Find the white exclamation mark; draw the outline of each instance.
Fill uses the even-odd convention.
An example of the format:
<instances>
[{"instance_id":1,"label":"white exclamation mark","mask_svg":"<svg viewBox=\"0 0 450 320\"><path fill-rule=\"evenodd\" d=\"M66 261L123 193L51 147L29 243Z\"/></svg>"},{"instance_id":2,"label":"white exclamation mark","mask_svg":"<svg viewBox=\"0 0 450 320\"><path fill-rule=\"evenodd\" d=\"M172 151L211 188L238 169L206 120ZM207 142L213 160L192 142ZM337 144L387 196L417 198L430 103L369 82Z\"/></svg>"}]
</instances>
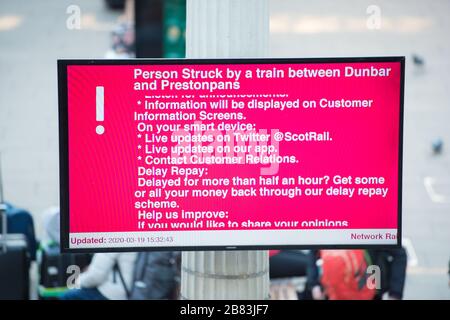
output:
<instances>
[{"instance_id":1,"label":"white exclamation mark","mask_svg":"<svg viewBox=\"0 0 450 320\"><path fill-rule=\"evenodd\" d=\"M96 120L100 122L100 121L104 121L104 87L102 86L97 86L96 89ZM101 135L105 132L105 128L101 125L97 125L96 129L96 133L100 135Z\"/></svg>"}]
</instances>

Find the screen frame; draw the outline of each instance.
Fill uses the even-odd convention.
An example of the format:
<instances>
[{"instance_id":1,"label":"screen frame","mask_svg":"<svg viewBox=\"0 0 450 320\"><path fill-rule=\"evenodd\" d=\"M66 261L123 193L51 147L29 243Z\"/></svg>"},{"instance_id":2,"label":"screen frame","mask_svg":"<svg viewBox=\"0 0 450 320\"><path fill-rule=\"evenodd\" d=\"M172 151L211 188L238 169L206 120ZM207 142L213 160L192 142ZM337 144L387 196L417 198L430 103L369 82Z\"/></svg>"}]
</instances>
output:
<instances>
[{"instance_id":1,"label":"screen frame","mask_svg":"<svg viewBox=\"0 0 450 320\"><path fill-rule=\"evenodd\" d=\"M328 58L256 58L234 59L148 59L120 59L116 60L106 59L57 59L58 94L59 142L60 202L60 240L61 252L70 253L125 252L156 251L201 251L224 250L260 250L301 249L385 249L400 248L402 244L402 201L403 139L404 105L405 61L405 56L389 56L385 57L350 57ZM398 186L397 229L397 244L359 244L351 245L345 244L329 245L307 245L303 244L295 245L249 245L237 246L233 245L227 246L190 246L126 247L94 248L70 248L69 239L69 223L70 219L69 204L69 176L68 113L67 67L81 65L185 65L218 64L224 65L229 64L303 64L326 63L369 63L372 62L395 62L400 63L399 129Z\"/></svg>"}]
</instances>

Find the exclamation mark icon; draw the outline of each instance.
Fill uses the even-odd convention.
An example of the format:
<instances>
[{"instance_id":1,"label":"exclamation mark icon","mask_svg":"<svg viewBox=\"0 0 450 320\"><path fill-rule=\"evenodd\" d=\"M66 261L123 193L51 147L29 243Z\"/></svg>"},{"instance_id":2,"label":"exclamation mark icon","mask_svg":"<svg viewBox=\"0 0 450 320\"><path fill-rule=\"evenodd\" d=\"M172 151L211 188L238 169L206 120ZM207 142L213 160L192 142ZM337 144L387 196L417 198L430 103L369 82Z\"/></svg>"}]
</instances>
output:
<instances>
[{"instance_id":1,"label":"exclamation mark icon","mask_svg":"<svg viewBox=\"0 0 450 320\"><path fill-rule=\"evenodd\" d=\"M96 121L100 122L104 121L104 87L102 86L97 86L96 89ZM99 124L96 128L96 133L100 135L102 135L105 131L105 130L104 126Z\"/></svg>"}]
</instances>

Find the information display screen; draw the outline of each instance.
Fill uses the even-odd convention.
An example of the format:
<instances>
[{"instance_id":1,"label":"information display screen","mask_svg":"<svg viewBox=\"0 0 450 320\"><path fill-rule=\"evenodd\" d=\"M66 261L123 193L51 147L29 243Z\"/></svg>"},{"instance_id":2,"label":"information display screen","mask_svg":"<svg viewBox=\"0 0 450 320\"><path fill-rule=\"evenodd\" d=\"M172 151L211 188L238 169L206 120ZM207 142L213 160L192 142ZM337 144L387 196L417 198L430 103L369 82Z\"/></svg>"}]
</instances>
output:
<instances>
[{"instance_id":1,"label":"information display screen","mask_svg":"<svg viewBox=\"0 0 450 320\"><path fill-rule=\"evenodd\" d=\"M246 249L284 248L398 246L401 239L401 182L404 57L374 58L178 60L58 60L59 97L62 246L65 251L171 250Z\"/></svg>"}]
</instances>

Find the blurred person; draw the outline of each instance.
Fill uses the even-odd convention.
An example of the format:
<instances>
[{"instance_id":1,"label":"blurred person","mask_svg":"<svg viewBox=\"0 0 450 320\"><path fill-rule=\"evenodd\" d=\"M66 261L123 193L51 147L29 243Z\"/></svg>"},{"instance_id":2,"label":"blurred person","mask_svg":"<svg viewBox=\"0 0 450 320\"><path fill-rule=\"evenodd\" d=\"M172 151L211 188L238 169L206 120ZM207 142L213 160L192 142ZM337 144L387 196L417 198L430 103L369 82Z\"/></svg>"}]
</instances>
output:
<instances>
[{"instance_id":1,"label":"blurred person","mask_svg":"<svg viewBox=\"0 0 450 320\"><path fill-rule=\"evenodd\" d=\"M134 0L127 0L125 3L124 13L119 17L118 24L112 32L112 46L110 50L109 49L105 55L105 59L126 59L135 57L135 30L134 25L135 21L134 12Z\"/></svg>"},{"instance_id":2,"label":"blurred person","mask_svg":"<svg viewBox=\"0 0 450 320\"><path fill-rule=\"evenodd\" d=\"M406 276L407 262L407 256L406 251L402 246L402 248L373 250L368 250L374 264L379 266L381 270L381 289L377 291L375 299L382 299L384 294L387 294L388 299L395 300L403 299L403 294Z\"/></svg>"},{"instance_id":3,"label":"blurred person","mask_svg":"<svg viewBox=\"0 0 450 320\"><path fill-rule=\"evenodd\" d=\"M59 246L60 244L60 210L58 206L51 206L44 211L42 215L43 217L43 222L45 233L44 241L49 243L53 243Z\"/></svg>"},{"instance_id":4,"label":"blurred person","mask_svg":"<svg viewBox=\"0 0 450 320\"><path fill-rule=\"evenodd\" d=\"M309 255L300 250L269 250L270 264L270 278L278 278L297 277L306 276L306 269L309 259Z\"/></svg>"},{"instance_id":5,"label":"blurred person","mask_svg":"<svg viewBox=\"0 0 450 320\"><path fill-rule=\"evenodd\" d=\"M280 278L288 281L282 284L271 284L271 299L282 300L301 299L302 294L295 285L291 282L285 278L305 277L308 260L308 250L269 250L269 269L270 280Z\"/></svg>"},{"instance_id":6,"label":"blurred person","mask_svg":"<svg viewBox=\"0 0 450 320\"><path fill-rule=\"evenodd\" d=\"M127 22L131 22L134 23L135 19L135 0L126 0L125 2L124 11L123 15L119 18L119 20Z\"/></svg>"},{"instance_id":7,"label":"blurred person","mask_svg":"<svg viewBox=\"0 0 450 320\"><path fill-rule=\"evenodd\" d=\"M404 248L398 249L372 250L313 250L310 252L307 270L307 282L305 291L303 294L303 299L312 299L316 300L333 299L381 299L386 292L389 299L402 299L406 274L407 257ZM368 266L373 264L379 266L381 271L380 280L381 280L380 289L374 291L366 290L367 286L365 284L369 275L366 271ZM355 251L356 256L352 258L337 254L337 251ZM341 256L341 259L333 259L333 255L326 255L327 251L335 251L335 257ZM354 271L352 279L345 279L346 275L350 271ZM347 262L354 260L359 266L352 266ZM324 262L324 257L327 257L328 262Z\"/></svg>"},{"instance_id":8,"label":"blurred person","mask_svg":"<svg viewBox=\"0 0 450 320\"><path fill-rule=\"evenodd\" d=\"M321 266L322 261L320 258L320 254L319 250L310 250L308 257L306 273L307 279L305 289L301 297L300 296L301 300L325 300L326 297L323 291L323 287L321 283L320 284Z\"/></svg>"},{"instance_id":9,"label":"blurred person","mask_svg":"<svg viewBox=\"0 0 450 320\"><path fill-rule=\"evenodd\" d=\"M93 258L92 261L85 272L81 273L78 282L81 288L79 289L71 289L59 297L63 300L124 300L128 298L127 288L132 288L134 268L137 255L136 253L96 253Z\"/></svg>"},{"instance_id":10,"label":"blurred person","mask_svg":"<svg viewBox=\"0 0 450 320\"><path fill-rule=\"evenodd\" d=\"M332 300L371 300L375 295L375 289L369 288L366 284L368 276L366 272L368 265L370 265L370 259L364 250L319 250L319 255L321 263L321 269L320 282L323 293L318 290L315 286L312 293L314 299L321 300L326 298Z\"/></svg>"}]
</instances>

